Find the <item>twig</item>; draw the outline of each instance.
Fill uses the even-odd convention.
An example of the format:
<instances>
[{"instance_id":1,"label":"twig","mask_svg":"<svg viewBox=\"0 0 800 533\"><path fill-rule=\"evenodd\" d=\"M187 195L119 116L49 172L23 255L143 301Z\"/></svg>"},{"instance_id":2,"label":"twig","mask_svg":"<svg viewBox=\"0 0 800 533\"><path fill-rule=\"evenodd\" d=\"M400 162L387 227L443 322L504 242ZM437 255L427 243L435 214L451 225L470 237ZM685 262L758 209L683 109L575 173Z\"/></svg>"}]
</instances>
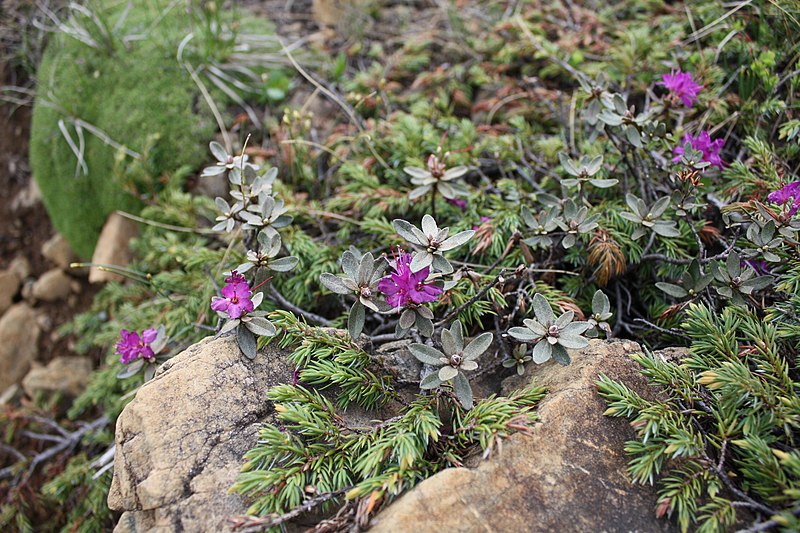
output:
<instances>
[{"instance_id":1,"label":"twig","mask_svg":"<svg viewBox=\"0 0 800 533\"><path fill-rule=\"evenodd\" d=\"M503 283L508 280L503 275L507 269L503 268L500 272L491 282L484 287L474 296L446 315L442 320L438 321L435 325L437 327L444 325L465 309L473 304L487 294L489 290L498 284ZM516 272L514 272L508 277L511 278L516 277Z\"/></svg>"},{"instance_id":2,"label":"twig","mask_svg":"<svg viewBox=\"0 0 800 533\"><path fill-rule=\"evenodd\" d=\"M308 500L304 503L288 512L281 515L274 514L264 517L254 517L248 516L238 517L230 519L232 529L244 533L253 533L260 532L287 522L295 518L332 499L339 497L354 487L352 485L332 492L327 492Z\"/></svg>"},{"instance_id":3,"label":"twig","mask_svg":"<svg viewBox=\"0 0 800 533\"><path fill-rule=\"evenodd\" d=\"M349 105L343 97L337 94L330 88L310 75L296 60L281 38L279 38L284 53L298 73L316 88L340 107L345 113L358 130L367 140L367 146L372 154L384 169L390 169L388 163L378 154L373 145L371 138L366 130L366 126L362 118L358 115L353 107Z\"/></svg>"},{"instance_id":4,"label":"twig","mask_svg":"<svg viewBox=\"0 0 800 533\"><path fill-rule=\"evenodd\" d=\"M746 502L748 507L752 508L771 516L777 513L775 510L767 506L756 501L735 486L725 471L724 468L716 464L703 450L702 455L709 468L711 469L729 490L739 498Z\"/></svg>"},{"instance_id":5,"label":"twig","mask_svg":"<svg viewBox=\"0 0 800 533\"><path fill-rule=\"evenodd\" d=\"M23 461L27 458L23 454L11 446L4 443L0 442L0 451L5 452L5 453L14 457L19 461Z\"/></svg>"},{"instance_id":6,"label":"twig","mask_svg":"<svg viewBox=\"0 0 800 533\"><path fill-rule=\"evenodd\" d=\"M783 525L784 522L773 519L763 522L759 522L754 524L750 527L745 529L740 529L735 533L756 533L769 530L778 526ZM795 508L790 512L795 516L800 516L800 506Z\"/></svg>"},{"instance_id":7,"label":"twig","mask_svg":"<svg viewBox=\"0 0 800 533\"><path fill-rule=\"evenodd\" d=\"M385 333L387 334L382 334L369 337L370 342L374 345L389 341L399 340L395 333Z\"/></svg>"},{"instance_id":8,"label":"twig","mask_svg":"<svg viewBox=\"0 0 800 533\"><path fill-rule=\"evenodd\" d=\"M697 258L689 258L685 259L677 258L672 258L662 254L648 254L642 256L637 264L641 264L649 260L657 260L672 264L683 265L687 265L693 262ZM698 263L703 264L710 263L711 261L725 259L730 255L733 245L731 245L728 249L712 257L702 258L698 259Z\"/></svg>"},{"instance_id":9,"label":"twig","mask_svg":"<svg viewBox=\"0 0 800 533\"><path fill-rule=\"evenodd\" d=\"M588 81L586 76L563 60L551 54L541 45L527 26L525 22L520 15L515 15L513 18L516 24L536 50L546 55L547 59L558 65L572 75L577 80L581 80Z\"/></svg>"},{"instance_id":10,"label":"twig","mask_svg":"<svg viewBox=\"0 0 800 533\"><path fill-rule=\"evenodd\" d=\"M88 433L103 427L109 423L108 418L104 415L92 422L84 425L80 428L73 432L67 433L62 437L27 432L29 437L51 441L55 443L54 445L33 457L28 468L28 475L32 474L36 467L40 464L63 452L70 450L78 445L83 437ZM0 479L10 478L14 470L14 465L0 470Z\"/></svg>"},{"instance_id":11,"label":"twig","mask_svg":"<svg viewBox=\"0 0 800 533\"><path fill-rule=\"evenodd\" d=\"M632 321L639 323L645 324L646 326L656 330L663 333L675 336L681 337L690 341L693 339L690 336L685 334L678 330L669 329L663 328L645 319L640 318L636 318Z\"/></svg>"},{"instance_id":12,"label":"twig","mask_svg":"<svg viewBox=\"0 0 800 533\"><path fill-rule=\"evenodd\" d=\"M270 294L277 302L288 310L301 315L307 319L318 323L328 327L333 327L333 322L321 316L305 310L293 304L289 301L272 285L270 285Z\"/></svg>"}]
</instances>

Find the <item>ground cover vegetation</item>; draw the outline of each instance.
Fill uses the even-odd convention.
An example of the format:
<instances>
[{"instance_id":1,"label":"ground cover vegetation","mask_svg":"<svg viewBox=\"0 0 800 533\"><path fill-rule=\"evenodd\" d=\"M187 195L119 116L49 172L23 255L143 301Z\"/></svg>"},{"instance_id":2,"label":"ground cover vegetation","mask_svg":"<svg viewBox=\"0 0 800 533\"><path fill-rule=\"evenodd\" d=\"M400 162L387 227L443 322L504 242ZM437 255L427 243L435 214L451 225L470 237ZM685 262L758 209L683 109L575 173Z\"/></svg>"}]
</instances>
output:
<instances>
[{"instance_id":1,"label":"ground cover vegetation","mask_svg":"<svg viewBox=\"0 0 800 533\"><path fill-rule=\"evenodd\" d=\"M800 91L800 6L795 2L675 3L628 1L615 3L474 2L442 12L411 38L398 43L363 36L341 44L337 60L311 70L285 49L296 74L294 89L309 88L332 105L311 114L308 104L286 108L259 131L253 123L238 131L238 142L209 144L200 180L221 180L228 192L215 200L186 190L183 172L166 172L153 194L139 195L144 223L127 283L109 284L67 330L78 333L84 348L105 346L110 358L66 415L69 420L114 419L157 362L209 334L234 334L244 357L255 357L258 347L272 342L290 350L297 380L264 392L276 406L280 425L265 424L233 490L250 497L251 527L277 527L303 509L319 506L335 515L324 527L360 524L403 490L481 449L488 456L500 437L529 428L544 391L533 386L507 397L475 397L472 381L536 372L536 366L551 359L566 365L592 337L618 336L640 340L646 351L636 360L659 393L656 401L644 400L622 384L600 376L597 388L609 404L607 415L629 417L638 437L626 444L633 481L658 484L657 516L677 521L682 530L729 531L738 524L750 531L798 530L800 477L798 376L800 184ZM80 448L36 495L16 489L0 516L24 530L37 506L59 502L69 513L52 521L82 530L102 529L112 518L102 505L109 481L107 448L113 439L108 425L86 433L70 448ZM370 355L372 349L396 339L409 339L409 353L423 364L419 379L405 384ZM338 414L352 404L375 410L399 402L399 413L368 428L344 427ZM661 359L648 350L669 345L688 346L687 356ZM21 460L10 483L19 485L31 465ZM7 445L22 437L10 430Z\"/></svg>"}]
</instances>

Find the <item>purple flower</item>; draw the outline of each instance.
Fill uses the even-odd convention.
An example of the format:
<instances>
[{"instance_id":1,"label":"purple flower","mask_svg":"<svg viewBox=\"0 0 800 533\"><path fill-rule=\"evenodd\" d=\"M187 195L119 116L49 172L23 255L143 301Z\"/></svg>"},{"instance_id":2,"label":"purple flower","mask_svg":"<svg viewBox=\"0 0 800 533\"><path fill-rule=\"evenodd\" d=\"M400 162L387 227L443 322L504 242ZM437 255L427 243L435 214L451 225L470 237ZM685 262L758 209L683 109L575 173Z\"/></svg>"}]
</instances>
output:
<instances>
[{"instance_id":1,"label":"purple flower","mask_svg":"<svg viewBox=\"0 0 800 533\"><path fill-rule=\"evenodd\" d=\"M155 328L150 328L143 331L141 337L136 331L129 331L124 329L119 332L121 337L116 346L116 353L121 355L120 362L124 364L130 363L140 358L152 360L155 355L153 350L150 345L156 340L158 333Z\"/></svg>"},{"instance_id":2,"label":"purple flower","mask_svg":"<svg viewBox=\"0 0 800 533\"><path fill-rule=\"evenodd\" d=\"M426 267L415 273L411 271L410 265L412 260L411 254L401 252L395 263L394 272L380 280L377 286L379 290L385 294L387 303L396 308L413 306L427 302L435 301L443 291L439 286L424 283L429 274L430 268Z\"/></svg>"},{"instance_id":3,"label":"purple flower","mask_svg":"<svg viewBox=\"0 0 800 533\"><path fill-rule=\"evenodd\" d=\"M756 260L744 260L739 263L741 267L749 266L759 275L763 275L771 273L771 269L766 261Z\"/></svg>"},{"instance_id":4,"label":"purple flower","mask_svg":"<svg viewBox=\"0 0 800 533\"><path fill-rule=\"evenodd\" d=\"M466 200L455 198L451 198L453 199L446 199L447 202L463 210L466 210L467 206L467 204Z\"/></svg>"},{"instance_id":5,"label":"purple flower","mask_svg":"<svg viewBox=\"0 0 800 533\"><path fill-rule=\"evenodd\" d=\"M702 160L721 169L723 168L723 163L720 156L720 152L724 146L724 139L719 139L712 141L708 132L705 131L694 137L687 132L684 136L680 145L675 147L673 151L675 155L672 162L679 162L680 156L684 154L684 145L689 142L693 149L702 152Z\"/></svg>"},{"instance_id":6,"label":"purple flower","mask_svg":"<svg viewBox=\"0 0 800 533\"><path fill-rule=\"evenodd\" d=\"M481 224L485 223L490 221L491 219L490 217L482 216L480 218ZM473 225L472 229L476 231L480 229L480 226L476 225Z\"/></svg>"},{"instance_id":7,"label":"purple flower","mask_svg":"<svg viewBox=\"0 0 800 533\"><path fill-rule=\"evenodd\" d=\"M211 305L212 310L227 314L228 318L233 319L239 319L243 314L254 311L254 304L251 299L252 293L248 283L244 277L233 270L232 275L225 279L227 283L221 291L222 297L213 297Z\"/></svg>"},{"instance_id":8,"label":"purple flower","mask_svg":"<svg viewBox=\"0 0 800 533\"><path fill-rule=\"evenodd\" d=\"M663 86L670 91L671 95L680 99L686 107L692 107L693 103L697 100L697 95L703 87L697 83L692 79L691 73L673 69L669 74L662 74L662 81L657 84Z\"/></svg>"},{"instance_id":9,"label":"purple flower","mask_svg":"<svg viewBox=\"0 0 800 533\"><path fill-rule=\"evenodd\" d=\"M246 278L235 270L233 270L230 276L225 279L225 283L232 284L247 283Z\"/></svg>"},{"instance_id":10,"label":"purple flower","mask_svg":"<svg viewBox=\"0 0 800 533\"><path fill-rule=\"evenodd\" d=\"M791 204L788 213L789 216L794 215L800 207L800 181L796 181L783 186L781 189L774 191L767 196L768 201L782 205Z\"/></svg>"}]
</instances>

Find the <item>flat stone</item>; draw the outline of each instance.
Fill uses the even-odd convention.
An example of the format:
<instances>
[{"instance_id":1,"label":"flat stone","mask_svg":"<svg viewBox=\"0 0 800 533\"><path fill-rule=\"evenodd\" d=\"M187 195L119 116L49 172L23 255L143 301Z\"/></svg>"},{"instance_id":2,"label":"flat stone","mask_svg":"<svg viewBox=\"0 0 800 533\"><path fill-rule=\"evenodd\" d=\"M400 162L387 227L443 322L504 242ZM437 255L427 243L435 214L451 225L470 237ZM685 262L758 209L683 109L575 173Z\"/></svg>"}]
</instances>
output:
<instances>
[{"instance_id":1,"label":"flat stone","mask_svg":"<svg viewBox=\"0 0 800 533\"><path fill-rule=\"evenodd\" d=\"M33 284L31 292L32 297L36 300L52 302L64 299L71 294L71 289L72 278L65 273L61 269L57 268L46 272Z\"/></svg>"},{"instance_id":2,"label":"flat stone","mask_svg":"<svg viewBox=\"0 0 800 533\"><path fill-rule=\"evenodd\" d=\"M67 269L77 258L65 238L59 233L57 233L43 244L41 248L41 254L50 262L61 269Z\"/></svg>"},{"instance_id":3,"label":"flat stone","mask_svg":"<svg viewBox=\"0 0 800 533\"><path fill-rule=\"evenodd\" d=\"M30 263L26 257L19 255L14 258L9 265L7 270L13 272L18 278L21 282L30 276L32 271Z\"/></svg>"},{"instance_id":4,"label":"flat stone","mask_svg":"<svg viewBox=\"0 0 800 533\"><path fill-rule=\"evenodd\" d=\"M412 343L410 340L405 339L386 343L379 347L375 352L375 356L382 367L388 370L402 383L414 383L419 382L422 368L422 363L415 358L408 349L408 345Z\"/></svg>"},{"instance_id":5,"label":"flat stone","mask_svg":"<svg viewBox=\"0 0 800 533\"><path fill-rule=\"evenodd\" d=\"M92 257L92 263L98 265L107 265L119 267L126 267L130 263L131 257L129 246L130 240L138 234L138 227L135 222L117 213L112 213L108 218L101 232ZM89 283L102 283L110 281L124 281L124 276L92 266L89 275Z\"/></svg>"},{"instance_id":6,"label":"flat stone","mask_svg":"<svg viewBox=\"0 0 800 533\"><path fill-rule=\"evenodd\" d=\"M0 390L4 391L9 387L19 382L26 374L38 354L38 343L40 331L36 321L36 313L27 303L18 303L9 308L0 319Z\"/></svg>"},{"instance_id":7,"label":"flat stone","mask_svg":"<svg viewBox=\"0 0 800 533\"><path fill-rule=\"evenodd\" d=\"M41 393L60 393L74 398L81 393L88 382L92 367L91 360L87 357L73 357L59 356L54 359L46 366L38 365L31 369L22 381L22 386L26 394L32 398Z\"/></svg>"}]
</instances>

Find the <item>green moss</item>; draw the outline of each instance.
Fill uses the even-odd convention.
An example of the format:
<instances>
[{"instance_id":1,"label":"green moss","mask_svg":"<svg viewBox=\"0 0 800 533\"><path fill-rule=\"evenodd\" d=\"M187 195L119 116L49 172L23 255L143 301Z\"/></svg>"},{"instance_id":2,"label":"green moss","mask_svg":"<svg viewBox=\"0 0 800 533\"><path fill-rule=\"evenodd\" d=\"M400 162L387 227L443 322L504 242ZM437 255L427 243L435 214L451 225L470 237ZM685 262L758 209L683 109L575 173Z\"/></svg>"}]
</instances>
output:
<instances>
[{"instance_id":1,"label":"green moss","mask_svg":"<svg viewBox=\"0 0 800 533\"><path fill-rule=\"evenodd\" d=\"M216 127L209 109L186 70L176 60L177 45L191 30L189 20L180 7L163 12L166 0L135 4L109 46L93 47L63 34L55 35L49 45L38 72L39 94L34 109L30 151L33 174L42 191L45 206L55 226L68 240L80 257L90 257L107 214L117 209L138 210L141 201L137 196L150 194L157 186L157 178L186 164L202 163L205 144L211 137ZM141 160L124 154L83 127L85 172L78 167L78 160L59 127L60 120L77 146L79 139L74 120L78 119L101 130L116 142L141 155ZM97 13L113 27L125 3L97 9ZM120 37L145 32L148 37L124 44Z\"/></svg>"}]
</instances>

